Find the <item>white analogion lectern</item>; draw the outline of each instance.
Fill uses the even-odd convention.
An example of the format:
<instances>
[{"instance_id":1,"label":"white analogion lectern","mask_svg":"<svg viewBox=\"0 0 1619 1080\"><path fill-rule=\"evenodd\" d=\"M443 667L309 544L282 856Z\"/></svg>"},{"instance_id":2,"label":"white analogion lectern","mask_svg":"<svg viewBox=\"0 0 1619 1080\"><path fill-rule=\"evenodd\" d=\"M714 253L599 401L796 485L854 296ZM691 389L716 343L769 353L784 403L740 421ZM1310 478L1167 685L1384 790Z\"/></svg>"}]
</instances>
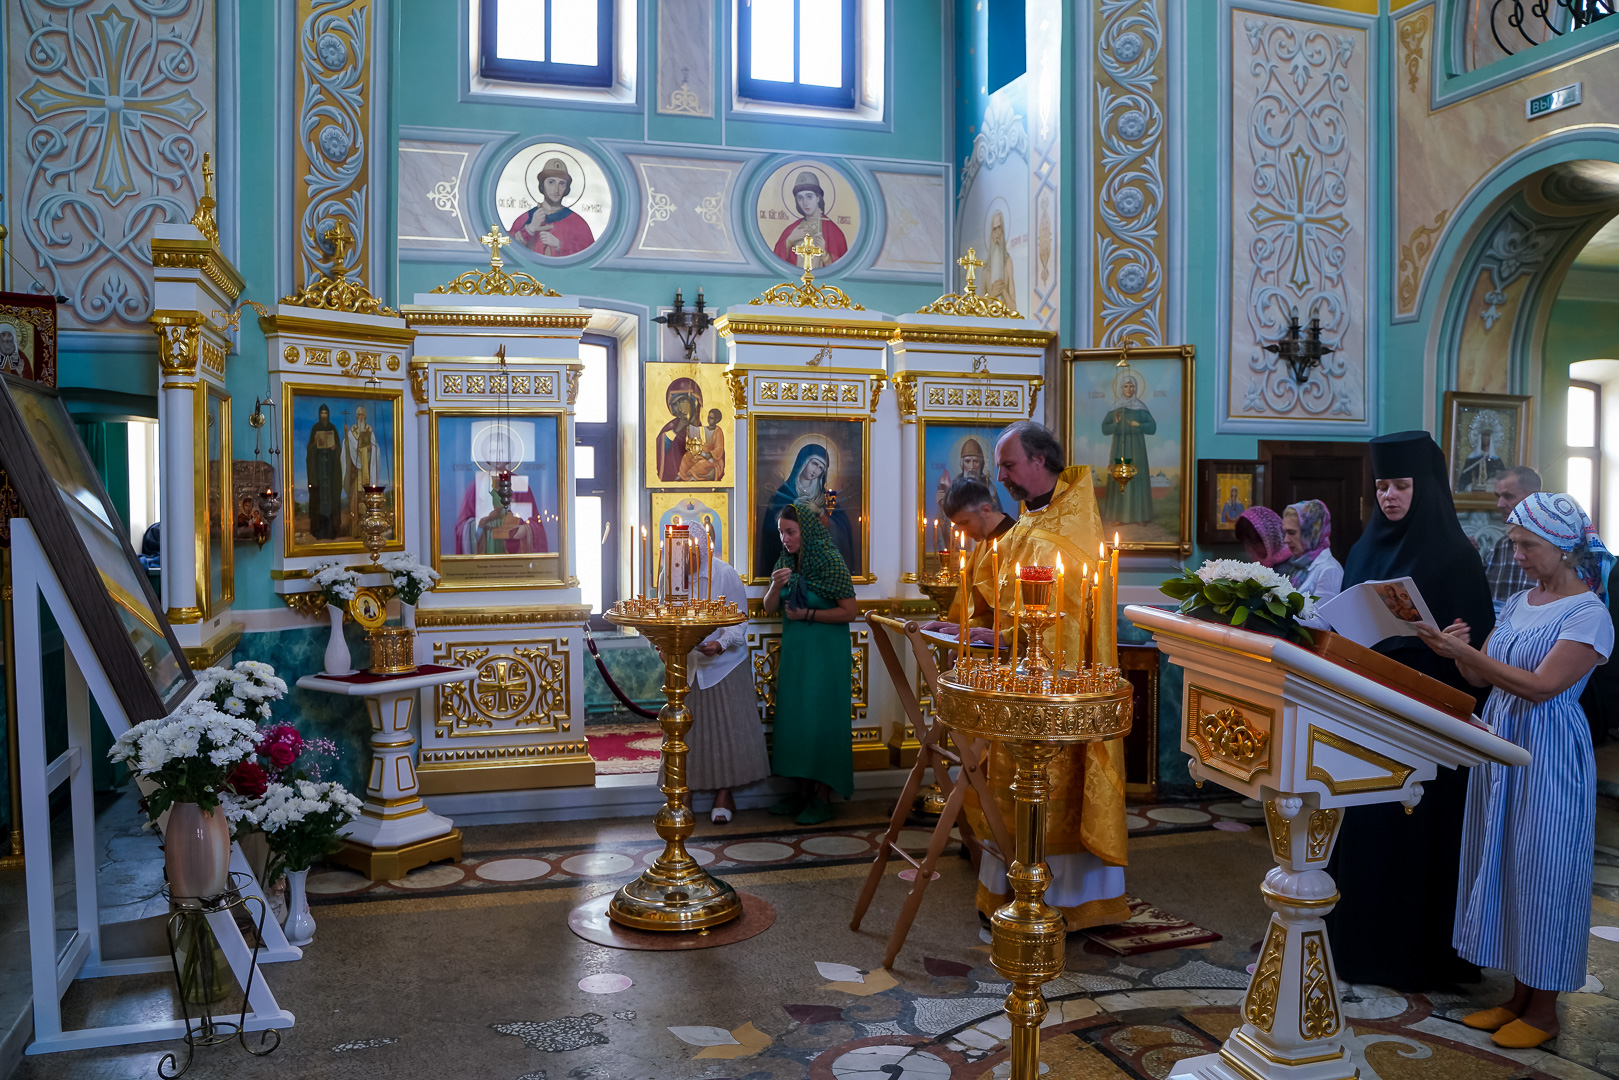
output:
<instances>
[{"instance_id":1,"label":"white analogion lectern","mask_svg":"<svg viewBox=\"0 0 1619 1080\"><path fill-rule=\"evenodd\" d=\"M1171 1080L1349 1080L1357 1071L1345 1048L1335 973L1323 918L1340 899L1337 885L1325 869L1346 807L1396 801L1415 806L1439 766L1462 767L1488 762L1525 765L1530 755L1518 746L1315 652L1281 640L1148 607L1129 606L1125 617L1152 634L1167 658L1184 669L1184 742L1193 776L1263 802L1267 833L1276 863L1260 887L1272 915L1242 1007L1243 1023L1216 1054L1182 1060L1170 1073Z\"/></svg>"}]
</instances>

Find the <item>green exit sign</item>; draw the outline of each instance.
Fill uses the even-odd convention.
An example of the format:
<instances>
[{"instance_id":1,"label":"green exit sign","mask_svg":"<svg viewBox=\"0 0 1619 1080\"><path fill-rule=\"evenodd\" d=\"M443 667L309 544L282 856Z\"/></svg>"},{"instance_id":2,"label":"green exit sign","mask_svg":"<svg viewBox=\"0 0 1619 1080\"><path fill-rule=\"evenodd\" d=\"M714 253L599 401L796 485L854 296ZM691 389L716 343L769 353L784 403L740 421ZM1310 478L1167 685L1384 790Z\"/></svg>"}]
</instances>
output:
<instances>
[{"instance_id":1,"label":"green exit sign","mask_svg":"<svg viewBox=\"0 0 1619 1080\"><path fill-rule=\"evenodd\" d=\"M1582 100L1582 83L1575 83L1528 99L1526 103L1526 119L1532 120L1580 104Z\"/></svg>"}]
</instances>

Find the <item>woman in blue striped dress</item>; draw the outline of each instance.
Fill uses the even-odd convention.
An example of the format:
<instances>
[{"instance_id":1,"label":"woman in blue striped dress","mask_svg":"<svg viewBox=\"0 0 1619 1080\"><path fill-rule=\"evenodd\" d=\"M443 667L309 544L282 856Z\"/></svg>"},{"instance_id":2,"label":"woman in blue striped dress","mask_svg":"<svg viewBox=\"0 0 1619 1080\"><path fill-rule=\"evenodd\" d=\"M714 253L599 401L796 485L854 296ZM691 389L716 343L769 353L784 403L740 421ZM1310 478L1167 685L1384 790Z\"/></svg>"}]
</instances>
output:
<instances>
[{"instance_id":1,"label":"woman in blue striped dress","mask_svg":"<svg viewBox=\"0 0 1619 1080\"><path fill-rule=\"evenodd\" d=\"M1569 495L1537 493L1524 500L1508 518L1515 561L1538 585L1508 599L1482 652L1468 645L1468 628L1458 622L1440 632L1422 629L1422 637L1438 654L1454 658L1462 674L1476 686L1492 686L1483 717L1496 733L1532 753L1528 766L1485 765L1473 768L1468 790L1454 940L1458 954L1477 964L1513 972L1515 993L1504 1005L1471 1014L1462 1021L1472 1028L1494 1032L1492 1040L1503 1047L1532 1048L1558 1033L1557 993L1578 990L1585 983L1593 872L1595 769L1589 728L1578 699L1594 668L1604 662L1614 646L1614 626L1598 593L1613 562L1583 510Z\"/></svg>"}]
</instances>

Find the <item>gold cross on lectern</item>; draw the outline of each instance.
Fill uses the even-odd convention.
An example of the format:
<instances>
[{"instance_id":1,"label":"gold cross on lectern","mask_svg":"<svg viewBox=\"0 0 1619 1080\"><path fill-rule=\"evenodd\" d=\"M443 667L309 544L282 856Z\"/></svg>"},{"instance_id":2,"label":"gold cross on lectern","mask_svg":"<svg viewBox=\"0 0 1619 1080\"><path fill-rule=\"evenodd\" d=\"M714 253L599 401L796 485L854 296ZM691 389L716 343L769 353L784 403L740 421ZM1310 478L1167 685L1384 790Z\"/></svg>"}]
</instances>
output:
<instances>
[{"instance_id":1,"label":"gold cross on lectern","mask_svg":"<svg viewBox=\"0 0 1619 1080\"><path fill-rule=\"evenodd\" d=\"M811 235L807 235L790 250L803 258L803 265L806 275L812 275L814 267L814 261L824 255L825 251L815 242L815 238Z\"/></svg>"},{"instance_id":2,"label":"gold cross on lectern","mask_svg":"<svg viewBox=\"0 0 1619 1080\"><path fill-rule=\"evenodd\" d=\"M489 230L479 238L480 244L489 248L491 253L491 270L495 270L503 265L503 259L500 253L500 248L512 243L512 238L508 235L503 234L498 224L490 225Z\"/></svg>"},{"instance_id":3,"label":"gold cross on lectern","mask_svg":"<svg viewBox=\"0 0 1619 1080\"><path fill-rule=\"evenodd\" d=\"M976 294L975 274L976 270L984 266L984 261L976 257L976 249L970 247L965 255L957 260L959 266L963 267L966 271L965 292L969 295Z\"/></svg>"}]
</instances>

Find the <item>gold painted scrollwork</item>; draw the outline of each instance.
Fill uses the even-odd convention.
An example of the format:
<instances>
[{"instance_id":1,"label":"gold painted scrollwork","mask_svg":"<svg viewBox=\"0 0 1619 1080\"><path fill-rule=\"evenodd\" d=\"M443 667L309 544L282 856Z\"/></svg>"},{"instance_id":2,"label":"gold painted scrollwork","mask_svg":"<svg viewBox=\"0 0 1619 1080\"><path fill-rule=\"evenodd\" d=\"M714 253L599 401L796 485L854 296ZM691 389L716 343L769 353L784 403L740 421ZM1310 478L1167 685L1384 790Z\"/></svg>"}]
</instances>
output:
<instances>
[{"instance_id":1,"label":"gold painted scrollwork","mask_svg":"<svg viewBox=\"0 0 1619 1080\"><path fill-rule=\"evenodd\" d=\"M526 645L510 644L477 646L453 643L435 643L435 662L476 669L477 677L471 682L441 686L435 726L454 736L471 727L489 729L499 724L542 731L557 731L561 722L569 719L568 645L562 640L545 640Z\"/></svg>"},{"instance_id":2,"label":"gold painted scrollwork","mask_svg":"<svg viewBox=\"0 0 1619 1080\"><path fill-rule=\"evenodd\" d=\"M154 315L150 319L159 342L159 353L161 372L164 377L190 377L195 375L199 355L200 319L190 320Z\"/></svg>"},{"instance_id":3,"label":"gold painted scrollwork","mask_svg":"<svg viewBox=\"0 0 1619 1080\"><path fill-rule=\"evenodd\" d=\"M1432 226L1418 225L1401 247L1398 268L1399 281L1398 292L1401 311L1407 311L1415 304L1422 275L1433 249L1435 241L1443 228L1451 211L1447 208L1436 215Z\"/></svg>"},{"instance_id":4,"label":"gold painted scrollwork","mask_svg":"<svg viewBox=\"0 0 1619 1080\"><path fill-rule=\"evenodd\" d=\"M724 378L731 391L733 407L737 415L742 415L748 407L747 391L748 387L748 375L744 372L725 371Z\"/></svg>"},{"instance_id":5,"label":"gold painted scrollwork","mask_svg":"<svg viewBox=\"0 0 1619 1080\"><path fill-rule=\"evenodd\" d=\"M1417 90L1421 62L1424 57L1424 47L1431 24L1429 11L1425 10L1401 23L1398 30L1398 38L1403 51L1403 57L1408 79L1408 88L1412 93Z\"/></svg>"},{"instance_id":6,"label":"gold painted scrollwork","mask_svg":"<svg viewBox=\"0 0 1619 1080\"><path fill-rule=\"evenodd\" d=\"M1267 799L1264 806L1269 835L1275 859L1283 864L1291 860L1291 821L1280 813L1276 805L1276 799Z\"/></svg>"},{"instance_id":7,"label":"gold painted scrollwork","mask_svg":"<svg viewBox=\"0 0 1619 1080\"><path fill-rule=\"evenodd\" d=\"M1286 941L1286 930L1274 919L1269 925L1260 959L1256 965L1244 1002L1243 1015L1247 1021L1266 1033L1271 1031L1275 1020Z\"/></svg>"},{"instance_id":8,"label":"gold painted scrollwork","mask_svg":"<svg viewBox=\"0 0 1619 1080\"><path fill-rule=\"evenodd\" d=\"M409 370L409 375L413 397L417 404L426 404L428 400L428 381L429 373L426 367L413 364Z\"/></svg>"},{"instance_id":9,"label":"gold painted scrollwork","mask_svg":"<svg viewBox=\"0 0 1619 1080\"><path fill-rule=\"evenodd\" d=\"M1320 809L1311 812L1308 824L1306 858L1312 861L1319 861L1327 856L1341 811L1337 809Z\"/></svg>"},{"instance_id":10,"label":"gold painted scrollwork","mask_svg":"<svg viewBox=\"0 0 1619 1080\"><path fill-rule=\"evenodd\" d=\"M893 379L899 411L902 419L906 422L914 422L916 411L916 378L914 374L901 372L895 375Z\"/></svg>"},{"instance_id":11,"label":"gold painted scrollwork","mask_svg":"<svg viewBox=\"0 0 1619 1080\"><path fill-rule=\"evenodd\" d=\"M1325 937L1321 931L1307 931L1300 936L1304 954L1300 993L1301 1007L1299 1029L1304 1038L1313 1040L1331 1037L1340 1030L1340 1021L1335 992L1327 963Z\"/></svg>"},{"instance_id":12,"label":"gold painted scrollwork","mask_svg":"<svg viewBox=\"0 0 1619 1080\"><path fill-rule=\"evenodd\" d=\"M1249 725L1239 709L1227 708L1215 713L1205 713L1199 722L1199 728L1217 755L1243 765L1249 765L1263 753L1269 741L1269 732L1255 729Z\"/></svg>"}]
</instances>

